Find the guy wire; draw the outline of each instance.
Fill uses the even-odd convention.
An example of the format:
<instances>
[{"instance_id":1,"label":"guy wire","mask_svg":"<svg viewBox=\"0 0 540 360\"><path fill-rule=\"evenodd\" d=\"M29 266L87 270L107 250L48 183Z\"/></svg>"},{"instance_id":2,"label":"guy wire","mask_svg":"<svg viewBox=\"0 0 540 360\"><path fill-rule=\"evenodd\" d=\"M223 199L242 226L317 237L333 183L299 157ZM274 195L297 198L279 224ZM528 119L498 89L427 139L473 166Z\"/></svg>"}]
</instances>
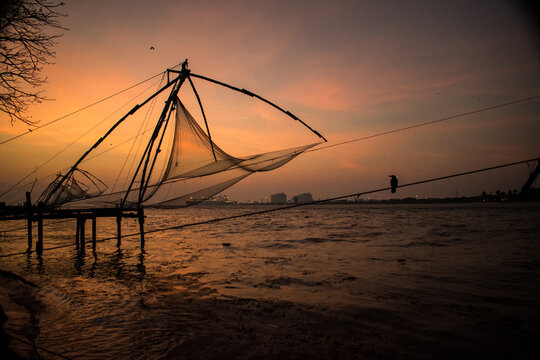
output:
<instances>
[{"instance_id":1,"label":"guy wire","mask_svg":"<svg viewBox=\"0 0 540 360\"><path fill-rule=\"evenodd\" d=\"M258 215L272 212L281 211L303 206L326 203L333 201L369 194L391 190L391 187L385 187L377 189L328 198L305 203L300 203L279 207L246 213L218 218L191 223L166 227L144 231L144 234L148 234L197 226L224 221L245 217ZM398 188L402 188L432 182L468 175L476 173L489 171L535 161L540 161L540 156L538 157L489 167L432 178L399 185ZM76 246L75 244L66 244L43 249L43 251ZM1 255L0 258L26 254L30 254L32 251L23 252ZM122 236L122 238L133 237L141 234L140 232L131 233ZM110 237L97 240L95 242L103 242L116 239L116 237Z\"/></svg>"},{"instance_id":2,"label":"guy wire","mask_svg":"<svg viewBox=\"0 0 540 360\"><path fill-rule=\"evenodd\" d=\"M69 117L73 115L89 108L114 97L155 78L167 72L163 71L131 86L99 100L95 102L78 109L68 114L62 116L42 125L34 127L33 129L26 132L12 137L0 142L0 146L11 141L16 139L54 123ZM181 65L180 63L170 68L173 69Z\"/></svg>"},{"instance_id":3,"label":"guy wire","mask_svg":"<svg viewBox=\"0 0 540 360\"><path fill-rule=\"evenodd\" d=\"M475 114L499 108L523 102L525 102L540 98L540 95L537 95L529 97L520 99L496 105L478 109L438 119L416 124L375 134L363 137L345 141L338 143L325 146L305 151L306 152L312 152L330 148L354 142L365 140L376 137L390 134L394 133L424 126L457 118Z\"/></svg>"}]
</instances>

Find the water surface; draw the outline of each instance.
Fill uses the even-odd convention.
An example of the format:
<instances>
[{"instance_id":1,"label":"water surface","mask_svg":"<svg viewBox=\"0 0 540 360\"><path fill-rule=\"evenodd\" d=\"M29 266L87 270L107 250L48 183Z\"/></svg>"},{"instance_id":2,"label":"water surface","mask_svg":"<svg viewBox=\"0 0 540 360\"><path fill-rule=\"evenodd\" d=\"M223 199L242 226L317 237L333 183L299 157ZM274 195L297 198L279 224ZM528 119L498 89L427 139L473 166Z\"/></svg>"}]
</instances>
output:
<instances>
[{"instance_id":1,"label":"water surface","mask_svg":"<svg viewBox=\"0 0 540 360\"><path fill-rule=\"evenodd\" d=\"M537 357L539 351L535 344L540 334L540 211L538 203L514 204L422 205L317 205L147 235L145 252L141 254L138 237L125 238L118 249L115 240L99 242L94 253L88 240L83 255L73 246L47 251L40 258L36 254L1 258L0 268L17 273L38 285L37 296L45 307L39 317L37 345L77 359L128 358L343 358L452 358L458 357L513 358ZM147 230L260 210L267 206L205 206L174 210L147 210ZM45 228L45 247L74 244L75 222L54 223ZM25 230L2 233L2 254L25 251ZM98 219L98 240L115 235L116 223L112 220ZM123 234L137 232L136 220L124 220ZM1 229L10 229L22 223L4 223ZM41 351L43 358L54 358Z\"/></svg>"}]
</instances>

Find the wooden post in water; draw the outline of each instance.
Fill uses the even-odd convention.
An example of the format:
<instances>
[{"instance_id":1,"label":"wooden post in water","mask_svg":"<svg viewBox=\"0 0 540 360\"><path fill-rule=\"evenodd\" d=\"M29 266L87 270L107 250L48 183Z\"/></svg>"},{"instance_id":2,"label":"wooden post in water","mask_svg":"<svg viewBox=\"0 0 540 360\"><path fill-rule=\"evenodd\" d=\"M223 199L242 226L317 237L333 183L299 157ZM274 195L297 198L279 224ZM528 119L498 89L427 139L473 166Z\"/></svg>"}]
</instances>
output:
<instances>
[{"instance_id":1,"label":"wooden post in water","mask_svg":"<svg viewBox=\"0 0 540 360\"><path fill-rule=\"evenodd\" d=\"M38 203L37 215L38 227L38 240L36 244L36 252L40 255L42 254L43 250L43 219L42 215L43 209L43 203L39 202L41 203Z\"/></svg>"},{"instance_id":2,"label":"wooden post in water","mask_svg":"<svg viewBox=\"0 0 540 360\"><path fill-rule=\"evenodd\" d=\"M96 218L95 213L92 218L92 249L95 253L96 249Z\"/></svg>"},{"instance_id":3,"label":"wooden post in water","mask_svg":"<svg viewBox=\"0 0 540 360\"><path fill-rule=\"evenodd\" d=\"M27 252L31 252L32 244L32 210L31 197L31 193L26 191L26 195L27 219L28 242Z\"/></svg>"},{"instance_id":4,"label":"wooden post in water","mask_svg":"<svg viewBox=\"0 0 540 360\"><path fill-rule=\"evenodd\" d=\"M142 204L138 209L138 217L140 232L141 247L141 251L144 251L145 240L144 233L144 210Z\"/></svg>"},{"instance_id":5,"label":"wooden post in water","mask_svg":"<svg viewBox=\"0 0 540 360\"><path fill-rule=\"evenodd\" d=\"M122 216L121 211L119 215L118 214L116 219L117 225L117 247L120 247L121 243L121 230Z\"/></svg>"}]
</instances>

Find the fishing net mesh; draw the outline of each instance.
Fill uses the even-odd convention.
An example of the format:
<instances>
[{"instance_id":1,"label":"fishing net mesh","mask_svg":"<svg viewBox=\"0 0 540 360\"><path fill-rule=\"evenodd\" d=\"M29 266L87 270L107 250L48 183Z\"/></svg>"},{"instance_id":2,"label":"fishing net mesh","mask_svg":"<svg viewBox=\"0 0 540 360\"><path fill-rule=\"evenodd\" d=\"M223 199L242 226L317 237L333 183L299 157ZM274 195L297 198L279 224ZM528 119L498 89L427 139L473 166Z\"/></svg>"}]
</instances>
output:
<instances>
[{"instance_id":1,"label":"fishing net mesh","mask_svg":"<svg viewBox=\"0 0 540 360\"><path fill-rule=\"evenodd\" d=\"M192 205L210 199L253 173L273 170L279 168L318 143L248 156L236 157L227 153L214 143L186 108L178 97L175 101L176 112L174 134L168 160L160 179L147 187L143 203L145 206L162 207L182 207ZM118 206L124 198L125 206L134 205L138 199L139 190L136 185L129 193L122 191L111 193L106 192L98 196L67 202L62 207L76 208L81 207L105 207Z\"/></svg>"}]
</instances>

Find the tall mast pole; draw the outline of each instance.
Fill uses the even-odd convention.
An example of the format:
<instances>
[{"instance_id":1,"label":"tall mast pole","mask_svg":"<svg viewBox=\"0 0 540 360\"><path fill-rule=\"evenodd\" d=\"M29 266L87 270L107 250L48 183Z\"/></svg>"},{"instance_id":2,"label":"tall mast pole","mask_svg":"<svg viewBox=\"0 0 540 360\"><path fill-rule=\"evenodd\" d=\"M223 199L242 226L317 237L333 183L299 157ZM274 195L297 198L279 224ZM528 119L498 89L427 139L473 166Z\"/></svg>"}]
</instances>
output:
<instances>
[{"instance_id":1,"label":"tall mast pole","mask_svg":"<svg viewBox=\"0 0 540 360\"><path fill-rule=\"evenodd\" d=\"M60 188L73 174L79 164L96 148L124 121L127 117L133 114L140 108L146 104L155 97L168 88L172 85L177 83L179 78L183 75L179 75L178 77L170 81L155 93L148 98L140 104L135 105L132 109L112 126L107 132L104 136L99 139L83 154L60 180L56 183L54 187L44 200L41 201L47 204L51 198Z\"/></svg>"},{"instance_id":2,"label":"tall mast pole","mask_svg":"<svg viewBox=\"0 0 540 360\"><path fill-rule=\"evenodd\" d=\"M139 209L144 199L144 195L148 186L157 155L159 154L159 146L161 145L161 141L153 152L154 145L161 131L162 131L161 139L162 139L166 129L167 128L162 126L168 122L168 115L172 109L172 104L177 95L180 88L189 74L189 70L187 68L187 59L182 65L182 69L178 77L174 80L175 83L167 100L155 128L134 174L124 197L121 203L121 207L124 207L127 201L129 195L138 176L139 178L139 194L137 202L137 206ZM149 168L150 159L153 158L152 164Z\"/></svg>"}]
</instances>

